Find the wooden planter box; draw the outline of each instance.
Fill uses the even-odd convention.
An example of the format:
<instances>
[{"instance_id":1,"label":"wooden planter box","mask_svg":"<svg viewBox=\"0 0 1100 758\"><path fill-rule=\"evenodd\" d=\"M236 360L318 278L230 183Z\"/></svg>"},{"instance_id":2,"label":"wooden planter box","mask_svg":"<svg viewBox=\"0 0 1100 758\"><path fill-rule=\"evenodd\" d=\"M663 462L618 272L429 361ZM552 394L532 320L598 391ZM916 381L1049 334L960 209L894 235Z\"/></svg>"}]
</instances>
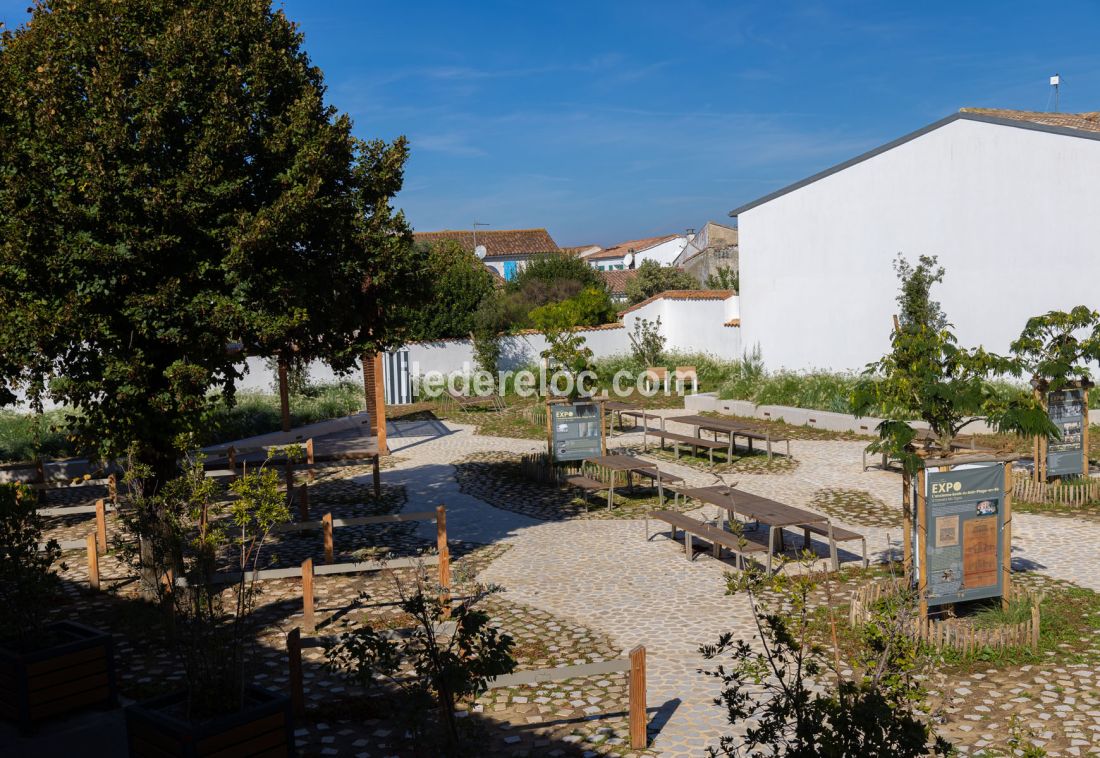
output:
<instances>
[{"instance_id":1,"label":"wooden planter box","mask_svg":"<svg viewBox=\"0 0 1100 758\"><path fill-rule=\"evenodd\" d=\"M0 648L0 714L6 719L17 721L24 732L29 731L35 722L92 705L115 706L116 700L112 639L109 634L74 622L65 621L49 625L46 630L67 640L52 647L23 654Z\"/></svg>"},{"instance_id":2,"label":"wooden planter box","mask_svg":"<svg viewBox=\"0 0 1100 758\"><path fill-rule=\"evenodd\" d=\"M194 724L165 711L169 708L184 701L186 693L175 693L127 707L125 712L130 756L134 758L145 756L179 756L183 758L197 758L201 756L294 756L294 739L290 698L282 693L274 693L258 687L249 687L248 692L249 704L240 712Z\"/></svg>"}]
</instances>

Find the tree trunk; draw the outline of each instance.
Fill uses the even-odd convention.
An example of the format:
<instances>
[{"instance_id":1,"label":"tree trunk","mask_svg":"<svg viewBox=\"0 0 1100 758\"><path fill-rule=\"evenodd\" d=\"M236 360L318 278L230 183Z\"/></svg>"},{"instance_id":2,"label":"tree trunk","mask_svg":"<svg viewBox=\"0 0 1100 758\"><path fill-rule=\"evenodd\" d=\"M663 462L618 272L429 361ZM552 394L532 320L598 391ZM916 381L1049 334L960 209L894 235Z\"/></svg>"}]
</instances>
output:
<instances>
[{"instance_id":1,"label":"tree trunk","mask_svg":"<svg viewBox=\"0 0 1100 758\"><path fill-rule=\"evenodd\" d=\"M283 432L289 432L291 428L290 417L288 375L288 365L286 360L281 355L278 360L278 374L281 420L281 427Z\"/></svg>"}]
</instances>

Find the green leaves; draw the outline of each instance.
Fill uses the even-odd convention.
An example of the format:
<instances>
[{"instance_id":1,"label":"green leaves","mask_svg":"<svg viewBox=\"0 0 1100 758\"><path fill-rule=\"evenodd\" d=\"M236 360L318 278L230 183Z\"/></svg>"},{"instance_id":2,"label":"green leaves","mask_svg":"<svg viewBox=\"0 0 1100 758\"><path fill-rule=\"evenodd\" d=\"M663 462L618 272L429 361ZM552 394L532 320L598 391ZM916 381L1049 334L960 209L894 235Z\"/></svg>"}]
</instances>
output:
<instances>
[{"instance_id":1,"label":"green leaves","mask_svg":"<svg viewBox=\"0 0 1100 758\"><path fill-rule=\"evenodd\" d=\"M0 324L0 402L11 402L13 385L41 384L55 400L79 412L72 422L87 452L112 458L140 440L140 454L170 470L175 437L198 429L213 391L231 396L242 356L228 354L226 346L237 341L253 356L291 350L304 362L319 358L346 369L365 353L401 339L400 307L418 302L418 280L407 223L389 204L400 186L408 148L404 140L363 142L351 136L351 122L324 102L324 79L301 48L302 33L266 0L77 0L36 6L29 24L0 38L0 300L7 310Z\"/></svg>"},{"instance_id":2,"label":"green leaves","mask_svg":"<svg viewBox=\"0 0 1100 758\"><path fill-rule=\"evenodd\" d=\"M670 290L694 290L699 289L699 283L691 274L674 267L662 266L654 260L646 260L637 267L635 276L626 282L626 293L630 304L636 304L662 292Z\"/></svg>"}]
</instances>

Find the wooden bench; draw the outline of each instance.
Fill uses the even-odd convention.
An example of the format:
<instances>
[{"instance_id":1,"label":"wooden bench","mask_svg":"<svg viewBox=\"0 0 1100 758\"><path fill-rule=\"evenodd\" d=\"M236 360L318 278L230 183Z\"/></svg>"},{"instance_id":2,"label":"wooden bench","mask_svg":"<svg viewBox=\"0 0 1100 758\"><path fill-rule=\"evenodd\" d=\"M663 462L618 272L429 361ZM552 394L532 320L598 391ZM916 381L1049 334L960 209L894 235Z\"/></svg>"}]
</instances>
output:
<instances>
[{"instance_id":1,"label":"wooden bench","mask_svg":"<svg viewBox=\"0 0 1100 758\"><path fill-rule=\"evenodd\" d=\"M707 449L710 463L714 464L713 452L717 449L726 451L728 456L730 446L729 442L720 442L715 440L664 431L645 427L643 431L643 451L648 450L648 436L654 436L660 440L660 449L664 449L666 441L673 443L676 458L678 459L681 445L687 445L693 447L693 454L695 448L702 448Z\"/></svg>"},{"instance_id":2,"label":"wooden bench","mask_svg":"<svg viewBox=\"0 0 1100 758\"><path fill-rule=\"evenodd\" d=\"M588 476L582 475L573 475L566 477L565 482L567 485L581 490L586 512L588 512L589 500L589 494L609 489L609 484ZM609 510L611 506L609 502Z\"/></svg>"},{"instance_id":3,"label":"wooden bench","mask_svg":"<svg viewBox=\"0 0 1100 758\"><path fill-rule=\"evenodd\" d=\"M646 539L650 541L649 524L651 518L670 524L670 538L676 540L677 528L684 533L685 552L689 561L694 559L694 552L692 544L692 534L710 542L712 546L712 553L715 558L720 558L722 546L738 556L738 569L744 569L744 555L766 551L766 547L758 543L745 541L736 535L707 523L702 522L675 511L661 510L648 512L646 520Z\"/></svg>"},{"instance_id":4,"label":"wooden bench","mask_svg":"<svg viewBox=\"0 0 1100 758\"><path fill-rule=\"evenodd\" d=\"M866 539L865 535L831 525L827 527L813 524L809 525L802 525L804 544L804 549L808 549L810 545L810 532L827 538L831 537L834 542L844 542L860 540L862 544L862 550L863 568L868 568L869 564Z\"/></svg>"}]
</instances>

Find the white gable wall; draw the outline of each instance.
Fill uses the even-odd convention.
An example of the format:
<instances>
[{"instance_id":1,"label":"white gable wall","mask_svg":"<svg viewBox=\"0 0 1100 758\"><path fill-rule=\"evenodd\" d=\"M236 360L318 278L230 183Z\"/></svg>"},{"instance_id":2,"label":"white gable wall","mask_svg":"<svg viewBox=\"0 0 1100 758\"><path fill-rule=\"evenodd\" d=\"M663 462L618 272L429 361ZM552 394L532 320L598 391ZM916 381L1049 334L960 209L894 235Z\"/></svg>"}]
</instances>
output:
<instances>
[{"instance_id":1,"label":"white gable wall","mask_svg":"<svg viewBox=\"0 0 1100 758\"><path fill-rule=\"evenodd\" d=\"M858 369L887 351L898 284L891 264L900 251L912 262L921 254L935 254L946 269L945 283L934 290L964 346L981 344L993 351L1005 351L1031 315L1082 304L1100 307L1100 181L1100 141L960 119L844 170L740 213L742 342L747 349L759 343L768 367Z\"/></svg>"}]
</instances>

